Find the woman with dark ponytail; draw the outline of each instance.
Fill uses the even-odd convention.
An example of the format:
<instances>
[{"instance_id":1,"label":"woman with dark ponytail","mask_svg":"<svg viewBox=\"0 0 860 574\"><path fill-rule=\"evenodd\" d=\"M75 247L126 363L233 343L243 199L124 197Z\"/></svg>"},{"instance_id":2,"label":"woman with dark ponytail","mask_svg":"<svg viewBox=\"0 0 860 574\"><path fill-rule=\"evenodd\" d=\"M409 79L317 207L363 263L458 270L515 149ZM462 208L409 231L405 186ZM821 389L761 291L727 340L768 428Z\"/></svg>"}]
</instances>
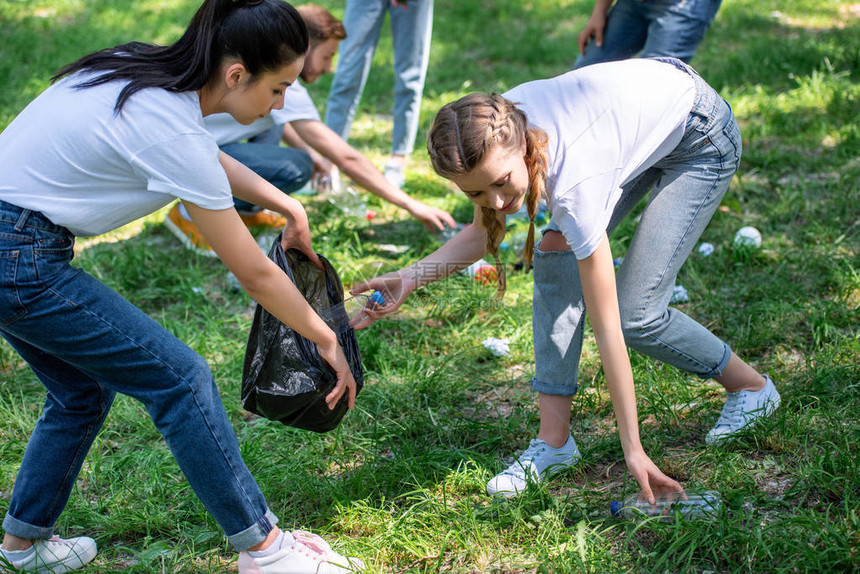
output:
<instances>
[{"instance_id":1,"label":"woman with dark ponytail","mask_svg":"<svg viewBox=\"0 0 860 574\"><path fill-rule=\"evenodd\" d=\"M511 497L580 461L579 449L570 433L571 402L576 390L586 307L603 365L627 466L642 489L642 497L653 504L656 494L680 491L682 486L666 475L647 456L640 441L633 376L625 344L649 356L703 378L715 378L727 391L723 412L704 440L710 445L728 441L778 407L780 397L772 381L736 356L726 343L678 309L668 307L676 275L719 205L740 162L741 136L730 106L691 68L677 59L643 59L590 66L555 78L525 83L502 95L471 94L441 108L428 134L428 151L435 171L455 183L475 205L475 222L428 257L404 269L354 287L356 292L372 288L381 291L390 305L369 312L361 328L397 308L417 288L466 266L488 253L496 255L504 232L505 215L515 213L525 204L533 222L542 195L553 217L537 249L533 249L533 223L526 253L534 258L533 332L536 370L531 387L539 393L540 425L538 435L512 465L488 481L488 494ZM651 192L622 265L615 274L608 235Z\"/></svg>"},{"instance_id":2,"label":"woman with dark ponytail","mask_svg":"<svg viewBox=\"0 0 860 574\"><path fill-rule=\"evenodd\" d=\"M347 572L363 567L360 561L339 555L319 537L302 531L283 532L244 462L210 370L204 359L128 301L82 270L71 266L75 237L96 235L115 229L179 199L206 240L253 298L286 324L317 344L320 353L337 373L338 383L326 400L332 408L341 400L353 407L356 385L336 336L312 310L287 276L262 253L233 207L233 195L283 214L287 220L281 247L299 249L321 266L312 248L307 217L301 205L220 151L203 124L203 116L225 111L246 125L282 106L284 90L298 78L309 45L303 20L292 6L280 0L206 0L181 38L167 47L133 42L90 54L60 70L50 87L26 107L0 135L0 334L26 360L48 391L43 412L29 440L6 516L0 560L26 572L64 572L80 568L96 556L96 543L88 536L64 540L52 535L84 460L118 392L142 401L198 497L239 552L239 573ZM46 146L41 134L52 133Z\"/></svg>"}]
</instances>

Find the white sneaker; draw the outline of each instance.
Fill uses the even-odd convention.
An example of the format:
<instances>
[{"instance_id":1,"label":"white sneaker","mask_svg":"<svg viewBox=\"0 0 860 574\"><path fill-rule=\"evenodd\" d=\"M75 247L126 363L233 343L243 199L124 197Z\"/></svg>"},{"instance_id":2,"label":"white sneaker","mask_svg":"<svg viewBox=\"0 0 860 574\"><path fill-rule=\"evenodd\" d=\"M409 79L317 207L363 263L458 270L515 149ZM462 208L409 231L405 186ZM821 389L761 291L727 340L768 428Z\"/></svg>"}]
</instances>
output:
<instances>
[{"instance_id":1,"label":"white sneaker","mask_svg":"<svg viewBox=\"0 0 860 574\"><path fill-rule=\"evenodd\" d=\"M405 184L405 176L404 167L401 165L387 163L384 168L384 177L393 185L402 189Z\"/></svg>"},{"instance_id":2,"label":"white sneaker","mask_svg":"<svg viewBox=\"0 0 860 574\"><path fill-rule=\"evenodd\" d=\"M544 441L540 439L533 439L528 447L518 459L505 470L490 480L487 486L487 494L508 497L514 497L525 490L530 482L537 483L567 468L574 466L580 458L580 453L573 437L569 436L567 442L560 448L552 448Z\"/></svg>"},{"instance_id":3,"label":"white sneaker","mask_svg":"<svg viewBox=\"0 0 860 574\"><path fill-rule=\"evenodd\" d=\"M712 445L722 443L736 436L739 432L753 424L759 419L770 415L776 410L780 402L780 396L769 376L764 375L766 381L764 387L758 391L747 391L727 392L725 404L720 416L713 429L709 431L705 439L706 444Z\"/></svg>"},{"instance_id":4,"label":"white sneaker","mask_svg":"<svg viewBox=\"0 0 860 574\"><path fill-rule=\"evenodd\" d=\"M97 553L97 545L93 539L86 537L80 537L64 539L55 536L47 540L36 540L30 548L24 551L7 551L0 548L0 557L4 558L20 572L46 574L60 574L81 568L95 557Z\"/></svg>"},{"instance_id":5,"label":"white sneaker","mask_svg":"<svg viewBox=\"0 0 860 574\"><path fill-rule=\"evenodd\" d=\"M311 533L297 530L291 533L294 540L293 546L283 547L272 553L260 556L258 552L240 552L238 563L239 574L337 574L363 571L365 567L364 562L357 558L347 558L334 551L329 544L320 537Z\"/></svg>"}]
</instances>

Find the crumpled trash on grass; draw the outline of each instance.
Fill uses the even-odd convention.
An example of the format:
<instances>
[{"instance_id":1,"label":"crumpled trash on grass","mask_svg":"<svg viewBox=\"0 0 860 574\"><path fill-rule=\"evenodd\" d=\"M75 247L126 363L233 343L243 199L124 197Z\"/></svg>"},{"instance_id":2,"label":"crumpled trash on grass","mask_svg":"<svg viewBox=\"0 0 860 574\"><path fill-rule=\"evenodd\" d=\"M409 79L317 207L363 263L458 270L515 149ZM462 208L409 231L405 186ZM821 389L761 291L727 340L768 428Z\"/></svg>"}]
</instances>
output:
<instances>
[{"instance_id":1,"label":"crumpled trash on grass","mask_svg":"<svg viewBox=\"0 0 860 574\"><path fill-rule=\"evenodd\" d=\"M509 342L507 338L501 339L493 337L485 339L482 343L485 348L489 350L493 355L498 357L503 356L508 356L510 352Z\"/></svg>"},{"instance_id":2,"label":"crumpled trash on grass","mask_svg":"<svg viewBox=\"0 0 860 574\"><path fill-rule=\"evenodd\" d=\"M674 285L672 296L670 300L670 304L685 303L689 301L689 297L686 288L680 285Z\"/></svg>"}]
</instances>

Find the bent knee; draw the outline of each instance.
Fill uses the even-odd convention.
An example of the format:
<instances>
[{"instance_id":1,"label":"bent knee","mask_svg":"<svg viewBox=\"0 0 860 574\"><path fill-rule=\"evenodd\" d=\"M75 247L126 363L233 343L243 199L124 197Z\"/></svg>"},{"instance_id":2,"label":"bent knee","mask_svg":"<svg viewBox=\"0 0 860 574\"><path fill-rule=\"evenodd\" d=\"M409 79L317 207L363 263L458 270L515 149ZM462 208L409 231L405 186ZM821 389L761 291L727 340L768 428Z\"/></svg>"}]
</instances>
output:
<instances>
[{"instance_id":1,"label":"bent knee","mask_svg":"<svg viewBox=\"0 0 860 574\"><path fill-rule=\"evenodd\" d=\"M624 338L628 345L635 348L641 343L649 341L653 338L649 334L661 331L663 327L669 320L669 316L666 312L652 316L643 316L641 312L635 312L630 309L626 309L623 304L620 306L621 316L621 327Z\"/></svg>"}]
</instances>

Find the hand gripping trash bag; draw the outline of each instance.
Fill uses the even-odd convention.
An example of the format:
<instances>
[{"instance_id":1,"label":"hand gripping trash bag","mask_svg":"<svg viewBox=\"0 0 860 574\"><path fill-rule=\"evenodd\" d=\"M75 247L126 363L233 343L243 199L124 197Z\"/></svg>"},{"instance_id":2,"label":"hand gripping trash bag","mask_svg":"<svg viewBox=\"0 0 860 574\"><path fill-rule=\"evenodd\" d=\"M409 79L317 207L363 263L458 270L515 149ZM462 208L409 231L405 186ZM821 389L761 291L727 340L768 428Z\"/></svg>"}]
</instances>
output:
<instances>
[{"instance_id":1,"label":"hand gripping trash bag","mask_svg":"<svg viewBox=\"0 0 860 574\"><path fill-rule=\"evenodd\" d=\"M257 304L245 356L241 395L242 405L247 410L286 425L317 432L326 432L335 428L348 410L346 392L332 411L328 409L325 399L337 382L336 374L320 356L314 343L306 339L281 322L262 307ZM287 274L317 313L343 301L343 288L337 273L329 262L320 255L326 271L321 271L300 251L291 249L286 252L281 248L279 235L268 255ZM355 331L346 324L335 330L359 390L363 387L363 371Z\"/></svg>"}]
</instances>

